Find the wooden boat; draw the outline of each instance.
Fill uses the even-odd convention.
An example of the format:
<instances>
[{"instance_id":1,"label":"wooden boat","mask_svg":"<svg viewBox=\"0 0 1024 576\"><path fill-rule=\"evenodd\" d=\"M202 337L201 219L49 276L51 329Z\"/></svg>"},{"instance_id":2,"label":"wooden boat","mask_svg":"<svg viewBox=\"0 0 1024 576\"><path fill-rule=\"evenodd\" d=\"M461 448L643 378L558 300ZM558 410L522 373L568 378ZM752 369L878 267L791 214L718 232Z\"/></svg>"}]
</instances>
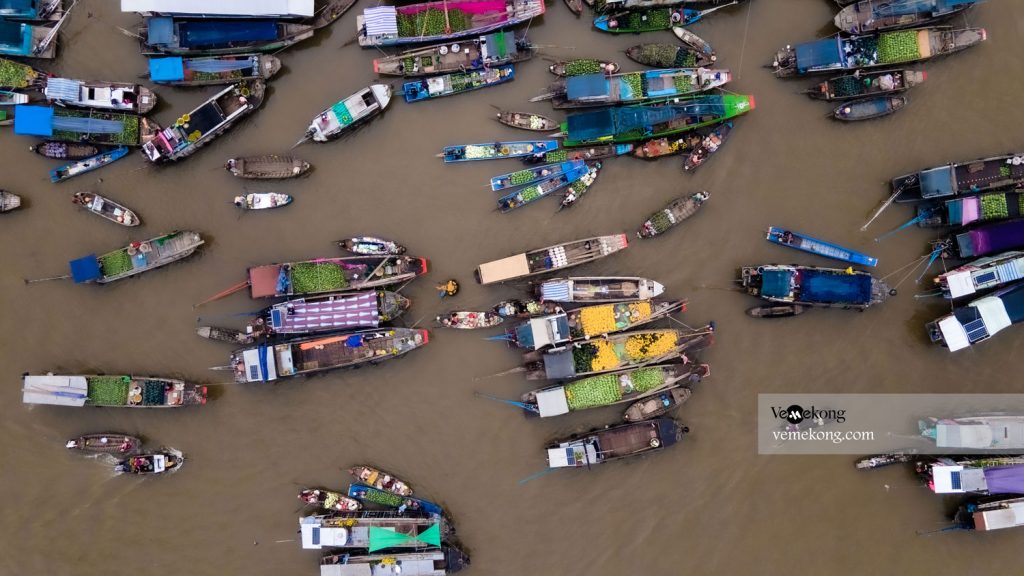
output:
<instances>
[{"instance_id":1,"label":"wooden boat","mask_svg":"<svg viewBox=\"0 0 1024 576\"><path fill-rule=\"evenodd\" d=\"M338 242L339 247L344 250L354 254L369 256L375 256L398 255L405 254L407 248L391 240L379 238L363 236L359 236L342 240Z\"/></svg>"},{"instance_id":2,"label":"wooden boat","mask_svg":"<svg viewBox=\"0 0 1024 576\"><path fill-rule=\"evenodd\" d=\"M927 72L905 69L866 71L858 71L854 73L831 78L813 86L805 92L810 98L828 101L839 101L860 98L870 96L881 96L901 93L924 82L927 77Z\"/></svg>"},{"instance_id":3,"label":"wooden boat","mask_svg":"<svg viewBox=\"0 0 1024 576\"><path fill-rule=\"evenodd\" d=\"M556 61L549 66L549 72L560 77L569 77L582 75L599 73L612 74L619 72L620 68L619 64L611 61L583 58L565 61Z\"/></svg>"},{"instance_id":4,"label":"wooden boat","mask_svg":"<svg viewBox=\"0 0 1024 576\"><path fill-rule=\"evenodd\" d=\"M833 118L842 121L857 121L873 119L894 113L905 107L908 101L905 96L876 96L845 102L833 111Z\"/></svg>"},{"instance_id":5,"label":"wooden boat","mask_svg":"<svg viewBox=\"0 0 1024 576\"><path fill-rule=\"evenodd\" d=\"M256 336L237 330L208 326L202 326L197 329L197 334L201 337L208 339L232 344L245 345L253 344Z\"/></svg>"},{"instance_id":6,"label":"wooden boat","mask_svg":"<svg viewBox=\"0 0 1024 576\"><path fill-rule=\"evenodd\" d=\"M359 44L364 47L398 45L410 43L443 42L458 38L476 36L504 28L509 28L543 14L545 9L544 0L456 0L444 1L433 1L401 6L378 6L364 9L363 14L357 16L356 23Z\"/></svg>"},{"instance_id":7,"label":"wooden boat","mask_svg":"<svg viewBox=\"0 0 1024 576\"><path fill-rule=\"evenodd\" d=\"M85 435L67 441L65 448L91 453L104 454L132 454L141 448L142 442L139 438L117 433L99 433Z\"/></svg>"},{"instance_id":8,"label":"wooden boat","mask_svg":"<svg viewBox=\"0 0 1024 576\"><path fill-rule=\"evenodd\" d=\"M480 70L452 73L419 79L404 83L403 88L403 94L406 102L414 102L459 94L512 81L515 76L514 65L509 64Z\"/></svg>"},{"instance_id":9,"label":"wooden boat","mask_svg":"<svg viewBox=\"0 0 1024 576\"><path fill-rule=\"evenodd\" d=\"M500 324L505 320L502 316L494 312L488 311L454 311L437 316L435 320L441 326L459 329L469 329L490 328Z\"/></svg>"},{"instance_id":10,"label":"wooden boat","mask_svg":"<svg viewBox=\"0 0 1024 576\"><path fill-rule=\"evenodd\" d=\"M0 88L9 89L23 89L28 88L47 75L46 74L36 70L30 66L19 62L0 57Z\"/></svg>"},{"instance_id":11,"label":"wooden boat","mask_svg":"<svg viewBox=\"0 0 1024 576\"><path fill-rule=\"evenodd\" d=\"M647 43L633 46L625 50L626 56L637 63L654 68L691 68L706 67L712 65L717 59L713 52L709 54L691 47L665 43Z\"/></svg>"},{"instance_id":12,"label":"wooden boat","mask_svg":"<svg viewBox=\"0 0 1024 576\"><path fill-rule=\"evenodd\" d=\"M960 14L976 4L978 0L892 0L881 2L874 0L862 0L845 7L834 17L834 23L837 28L850 34L861 34L931 25Z\"/></svg>"},{"instance_id":13,"label":"wooden boat","mask_svg":"<svg viewBox=\"0 0 1024 576\"><path fill-rule=\"evenodd\" d=\"M364 502L397 509L402 513L417 514L425 514L431 517L441 517L444 513L443 508L436 503L410 496L404 496L363 484L358 483L349 485L348 492L349 497Z\"/></svg>"},{"instance_id":14,"label":"wooden boat","mask_svg":"<svg viewBox=\"0 0 1024 576\"><path fill-rule=\"evenodd\" d=\"M801 314L806 310L806 306L793 304L787 305L779 304L777 305L763 305L750 308L746 312L748 316L759 318L773 318L790 317Z\"/></svg>"},{"instance_id":15,"label":"wooden boat","mask_svg":"<svg viewBox=\"0 0 1024 576\"><path fill-rule=\"evenodd\" d=\"M828 258L869 267L877 266L878 260L874 257L825 241L802 234L776 227L769 227L765 238L770 242Z\"/></svg>"},{"instance_id":16,"label":"wooden boat","mask_svg":"<svg viewBox=\"0 0 1024 576\"><path fill-rule=\"evenodd\" d=\"M0 213L3 213L15 210L21 206L21 197L5 190L0 190Z\"/></svg>"},{"instance_id":17,"label":"wooden boat","mask_svg":"<svg viewBox=\"0 0 1024 576\"><path fill-rule=\"evenodd\" d=\"M290 156L266 155L262 156L256 156L232 158L227 161L225 168L234 176L246 179L284 179L297 177L305 174L312 168L309 163L298 158Z\"/></svg>"},{"instance_id":18,"label":"wooden boat","mask_svg":"<svg viewBox=\"0 0 1024 576\"><path fill-rule=\"evenodd\" d=\"M639 238L650 238L662 234L695 214L711 194L705 190L691 195L678 198L669 203L665 208L651 215L641 226L637 234Z\"/></svg>"},{"instance_id":19,"label":"wooden boat","mask_svg":"<svg viewBox=\"0 0 1024 576\"><path fill-rule=\"evenodd\" d=\"M729 70L697 68L672 68L607 75L602 73L582 75L561 79L548 87L544 94L531 98L531 103L551 99L554 109L574 109L617 104L670 102L680 97L695 94L723 86L732 79Z\"/></svg>"},{"instance_id":20,"label":"wooden boat","mask_svg":"<svg viewBox=\"0 0 1024 576\"><path fill-rule=\"evenodd\" d=\"M412 77L423 76L479 69L524 61L530 59L537 50L526 40L524 32L499 30L490 34L482 35L472 40L465 40L458 43L445 43L404 51L398 54L373 60L374 72L381 75Z\"/></svg>"},{"instance_id":21,"label":"wooden boat","mask_svg":"<svg viewBox=\"0 0 1024 576\"><path fill-rule=\"evenodd\" d=\"M315 142L326 142L336 139L362 125L383 112L391 102L392 92L390 85L380 84L375 84L362 89L354 94L336 103L316 116L312 121L306 132L304 139L311 139Z\"/></svg>"},{"instance_id":22,"label":"wooden boat","mask_svg":"<svg viewBox=\"0 0 1024 576\"><path fill-rule=\"evenodd\" d=\"M455 573L470 565L470 557L457 548L449 546L442 546L435 550L425 550L416 552L361 555L327 555L321 558L321 576L332 576L345 573L332 571L334 565L342 565L344 570L355 571L362 570L364 574L370 574L393 561L395 566L401 566L401 575L406 576L442 576Z\"/></svg>"},{"instance_id":23,"label":"wooden boat","mask_svg":"<svg viewBox=\"0 0 1024 576\"><path fill-rule=\"evenodd\" d=\"M980 225L954 234L944 240L937 243L935 251L951 257L964 259L989 256L1009 251L1024 249L1024 219L1016 219L1007 221Z\"/></svg>"},{"instance_id":24,"label":"wooden boat","mask_svg":"<svg viewBox=\"0 0 1024 576\"><path fill-rule=\"evenodd\" d=\"M786 47L778 51L770 66L779 77L828 72L845 69L850 70L890 67L896 65L922 61L955 53L980 43L986 39L986 30L979 28L968 28L953 30L946 28L920 28L849 37L836 36Z\"/></svg>"},{"instance_id":25,"label":"wooden boat","mask_svg":"<svg viewBox=\"0 0 1024 576\"><path fill-rule=\"evenodd\" d=\"M560 149L548 152L540 156L536 155L522 157L523 162L528 164L560 162L578 160L590 161L616 157L630 153L634 148L634 144L606 144L574 149Z\"/></svg>"},{"instance_id":26,"label":"wooden boat","mask_svg":"<svg viewBox=\"0 0 1024 576\"><path fill-rule=\"evenodd\" d=\"M293 197L287 194L269 192L271 193L252 193L236 196L233 201L234 205L244 210L258 210L278 208L289 205L293 201Z\"/></svg>"},{"instance_id":27,"label":"wooden boat","mask_svg":"<svg viewBox=\"0 0 1024 576\"><path fill-rule=\"evenodd\" d=\"M536 295L543 302L577 303L638 301L654 298L664 293L664 285L650 279L635 277L569 277L549 280L536 284Z\"/></svg>"},{"instance_id":28,"label":"wooden boat","mask_svg":"<svg viewBox=\"0 0 1024 576\"><path fill-rule=\"evenodd\" d=\"M81 144L53 141L45 141L37 145L30 147L30 151L34 152L44 157L53 159L66 160L81 160L100 154L100 149L96 146L85 144Z\"/></svg>"},{"instance_id":29,"label":"wooden boat","mask_svg":"<svg viewBox=\"0 0 1024 576\"><path fill-rule=\"evenodd\" d=\"M911 462L920 457L916 449L866 456L859 459L855 462L855 468L861 470L866 470L880 468L892 465Z\"/></svg>"},{"instance_id":30,"label":"wooden boat","mask_svg":"<svg viewBox=\"0 0 1024 576\"><path fill-rule=\"evenodd\" d=\"M54 169L50 171L50 178L52 183L57 183L94 170L101 168L118 160L126 156L129 152L128 146L120 146L113 149L83 160L76 161Z\"/></svg>"},{"instance_id":31,"label":"wooden boat","mask_svg":"<svg viewBox=\"0 0 1024 576\"><path fill-rule=\"evenodd\" d=\"M1016 496L987 496L975 498L960 504L955 512L952 525L947 529L971 531L991 531L1024 526L1024 516L1017 513L1024 507L1024 497Z\"/></svg>"},{"instance_id":32,"label":"wooden boat","mask_svg":"<svg viewBox=\"0 0 1024 576\"><path fill-rule=\"evenodd\" d=\"M281 70L281 63L277 56L253 53L246 54L183 58L179 56L149 59L149 78L153 83L175 86L197 86L233 84L237 82L251 80L269 80Z\"/></svg>"},{"instance_id":33,"label":"wooden boat","mask_svg":"<svg viewBox=\"0 0 1024 576\"><path fill-rule=\"evenodd\" d=\"M511 127L527 130L536 131L546 131L557 130L559 127L559 123L544 116L537 114L521 112L502 111L497 114L497 120L501 123Z\"/></svg>"},{"instance_id":34,"label":"wooden boat","mask_svg":"<svg viewBox=\"0 0 1024 576\"><path fill-rule=\"evenodd\" d=\"M507 194L497 200L499 212L506 213L536 201L546 196L551 195L577 181L588 174L590 169L587 165L571 168L567 171L556 174Z\"/></svg>"},{"instance_id":35,"label":"wooden boat","mask_svg":"<svg viewBox=\"0 0 1024 576\"><path fill-rule=\"evenodd\" d=\"M685 403L692 396L692 389L681 386L675 386L633 403L623 412L623 420L627 422L636 422L661 417Z\"/></svg>"},{"instance_id":36,"label":"wooden boat","mask_svg":"<svg viewBox=\"0 0 1024 576\"><path fill-rule=\"evenodd\" d=\"M583 10L583 0L564 0L566 5L572 13L573 13L578 17L582 14Z\"/></svg>"},{"instance_id":37,"label":"wooden boat","mask_svg":"<svg viewBox=\"0 0 1024 576\"><path fill-rule=\"evenodd\" d=\"M686 311L686 300L644 300L635 302L599 303L534 318L506 329L505 334L499 339L517 347L536 350L564 345L574 341L587 340L627 331L669 317L673 314Z\"/></svg>"},{"instance_id":38,"label":"wooden boat","mask_svg":"<svg viewBox=\"0 0 1024 576\"><path fill-rule=\"evenodd\" d=\"M426 259L393 255L389 256L360 256L320 259L252 267L248 269L248 280L241 287L249 286L251 298L277 297L299 295L309 295L368 289L403 283L427 273L428 267Z\"/></svg>"},{"instance_id":39,"label":"wooden boat","mask_svg":"<svg viewBox=\"0 0 1024 576\"><path fill-rule=\"evenodd\" d=\"M265 84L260 79L232 85L225 88L191 111L183 115L171 126L158 132L155 137L143 145L142 150L144 157L149 161L155 163L173 162L188 157L232 127L240 120L260 107L263 102L265 94Z\"/></svg>"},{"instance_id":40,"label":"wooden boat","mask_svg":"<svg viewBox=\"0 0 1024 576\"><path fill-rule=\"evenodd\" d=\"M923 200L946 200L956 196L967 196L1004 188L1021 187L1024 183L1024 152L1020 152L961 162L951 163L896 177L891 182L892 192L896 202L917 202Z\"/></svg>"},{"instance_id":41,"label":"wooden boat","mask_svg":"<svg viewBox=\"0 0 1024 576\"><path fill-rule=\"evenodd\" d=\"M410 485L388 473L382 471L373 467L364 465L359 465L349 469L348 473L360 482L376 489L401 496L408 497L413 496L413 490Z\"/></svg>"},{"instance_id":42,"label":"wooden boat","mask_svg":"<svg viewBox=\"0 0 1024 576\"><path fill-rule=\"evenodd\" d=\"M926 202L917 205L917 216L890 233L897 231L914 224L924 228L965 227L970 225L1024 217L1024 192L990 192L985 194L954 199L941 202Z\"/></svg>"},{"instance_id":43,"label":"wooden boat","mask_svg":"<svg viewBox=\"0 0 1024 576\"><path fill-rule=\"evenodd\" d=\"M189 231L177 231L143 241L133 241L126 247L98 256L93 254L70 261L70 277L76 283L91 283L104 284L137 275L166 265L185 258L193 253L205 242L197 232Z\"/></svg>"},{"instance_id":44,"label":"wooden boat","mask_svg":"<svg viewBox=\"0 0 1024 576\"><path fill-rule=\"evenodd\" d=\"M317 373L337 369L376 364L382 361L399 357L426 344L429 340L427 331L402 328L367 330L333 336L317 336L286 341L279 344L238 350L232 356L230 362L235 374L235 381L239 383L270 382L284 378Z\"/></svg>"},{"instance_id":45,"label":"wooden boat","mask_svg":"<svg viewBox=\"0 0 1024 576\"><path fill-rule=\"evenodd\" d=\"M482 264L475 270L475 277L480 284L491 284L556 271L596 260L613 254L628 247L628 240L625 234L618 234L571 241L540 249L532 250L498 260Z\"/></svg>"},{"instance_id":46,"label":"wooden boat","mask_svg":"<svg viewBox=\"0 0 1024 576\"><path fill-rule=\"evenodd\" d=\"M926 329L931 341L945 346L952 352L967 348L988 339L997 333L1015 324L1024 323L1024 282L1017 282L971 302L965 306L953 308L952 312L927 324Z\"/></svg>"},{"instance_id":47,"label":"wooden boat","mask_svg":"<svg viewBox=\"0 0 1024 576\"><path fill-rule=\"evenodd\" d=\"M185 460L181 452L174 450L168 450L154 453L135 455L119 462L115 467L115 472L119 473L141 475L152 475L172 472L181 468Z\"/></svg>"},{"instance_id":48,"label":"wooden boat","mask_svg":"<svg viewBox=\"0 0 1024 576\"><path fill-rule=\"evenodd\" d=\"M977 259L962 266L947 271L935 277L933 281L946 299L957 299L1001 287L1018 280L1024 279L1024 251L1010 251L991 256Z\"/></svg>"},{"instance_id":49,"label":"wooden boat","mask_svg":"<svg viewBox=\"0 0 1024 576\"><path fill-rule=\"evenodd\" d=\"M542 303L536 300L531 300L511 299L502 301L494 306L493 312L504 318L528 318L541 315L557 313L563 311L562 307L554 303Z\"/></svg>"},{"instance_id":50,"label":"wooden boat","mask_svg":"<svg viewBox=\"0 0 1024 576\"><path fill-rule=\"evenodd\" d=\"M14 133L20 135L40 137L56 141L71 142L78 144L97 144L107 146L141 146L153 138L159 131L159 126L148 119L135 115L112 111L80 110L62 107L55 107L28 105L19 105L14 107L17 112L18 119L14 122Z\"/></svg>"},{"instance_id":51,"label":"wooden boat","mask_svg":"<svg viewBox=\"0 0 1024 576\"><path fill-rule=\"evenodd\" d=\"M490 181L491 191L499 191L529 184L577 169L582 169L585 165L584 160L574 160L564 162L549 164L521 170L493 177Z\"/></svg>"},{"instance_id":52,"label":"wooden boat","mask_svg":"<svg viewBox=\"0 0 1024 576\"><path fill-rule=\"evenodd\" d=\"M567 147L583 146L591 143L630 142L655 138L691 131L723 122L755 108L754 96L731 94L705 94L678 98L670 104L656 105L637 105L581 112L570 115L562 125L563 145Z\"/></svg>"},{"instance_id":53,"label":"wooden boat","mask_svg":"<svg viewBox=\"0 0 1024 576\"><path fill-rule=\"evenodd\" d=\"M138 226L141 222L136 213L125 206L108 198L92 192L76 192L72 197L72 203L81 206L87 210L117 224L125 226Z\"/></svg>"},{"instance_id":54,"label":"wooden boat","mask_svg":"<svg viewBox=\"0 0 1024 576\"><path fill-rule=\"evenodd\" d=\"M157 96L153 91L139 84L97 81L86 81L48 76L43 82L43 94L50 102L74 107L117 111L143 115L152 110L157 104Z\"/></svg>"},{"instance_id":55,"label":"wooden boat","mask_svg":"<svg viewBox=\"0 0 1024 576\"><path fill-rule=\"evenodd\" d=\"M311 25L318 30L330 25L336 21L350 9L353 7L357 0L329 0L322 8L318 9L314 17L305 21L307 23Z\"/></svg>"},{"instance_id":56,"label":"wooden boat","mask_svg":"<svg viewBox=\"0 0 1024 576\"><path fill-rule=\"evenodd\" d=\"M10 106L27 103L29 99L28 95L20 93L4 90L0 90L0 106Z\"/></svg>"},{"instance_id":57,"label":"wooden boat","mask_svg":"<svg viewBox=\"0 0 1024 576\"><path fill-rule=\"evenodd\" d=\"M155 16L145 18L144 25L138 32L142 54L146 56L209 56L258 52L275 52L312 37L316 29L312 25L288 22L277 19L209 18L190 19L174 16Z\"/></svg>"},{"instance_id":58,"label":"wooden boat","mask_svg":"<svg viewBox=\"0 0 1024 576\"><path fill-rule=\"evenodd\" d=\"M747 293L772 303L805 305L811 307L854 309L864 309L884 301L890 295L890 289L884 282L865 272L855 271L851 268L845 270L793 265L772 265L741 268L739 283Z\"/></svg>"},{"instance_id":59,"label":"wooden boat","mask_svg":"<svg viewBox=\"0 0 1024 576\"><path fill-rule=\"evenodd\" d=\"M694 383L700 381L706 370L706 365L696 366L689 363L675 362L598 375L572 381L563 385L550 386L524 393L517 404L528 413L545 418L593 408L617 405L636 401L685 382Z\"/></svg>"},{"instance_id":60,"label":"wooden boat","mask_svg":"<svg viewBox=\"0 0 1024 576\"><path fill-rule=\"evenodd\" d=\"M719 150L731 133L733 126L733 122L729 121L711 129L709 134L703 137L697 145L693 147L690 153L684 157L683 168L683 172L693 172L707 161L715 153Z\"/></svg>"},{"instance_id":61,"label":"wooden boat","mask_svg":"<svg viewBox=\"0 0 1024 576\"><path fill-rule=\"evenodd\" d=\"M716 60L716 53L710 43L695 34L687 28L677 26L672 28L673 34L686 46L701 53L707 58L711 59L712 62Z\"/></svg>"},{"instance_id":62,"label":"wooden boat","mask_svg":"<svg viewBox=\"0 0 1024 576\"><path fill-rule=\"evenodd\" d=\"M328 516L312 516L300 518L299 525L303 549L343 548L374 552L387 549L389 557L407 550L418 552L440 549L441 544L453 538L454 530L446 518L423 515L408 515L394 511L362 511L333 514ZM401 574L407 574L403 565Z\"/></svg>"},{"instance_id":63,"label":"wooden boat","mask_svg":"<svg viewBox=\"0 0 1024 576\"><path fill-rule=\"evenodd\" d=\"M329 511L348 512L361 510L362 506L359 501L337 492L317 488L315 489L304 489L298 494L298 498L306 504L317 506Z\"/></svg>"},{"instance_id":64,"label":"wooden boat","mask_svg":"<svg viewBox=\"0 0 1024 576\"><path fill-rule=\"evenodd\" d=\"M277 303L260 311L255 318L247 324L244 334L250 339L268 339L280 336L293 336L342 331L379 328L382 324L396 320L411 306L411 301L398 293L384 290L367 290L359 292L349 292L318 297L292 299Z\"/></svg>"},{"instance_id":65,"label":"wooden boat","mask_svg":"<svg viewBox=\"0 0 1024 576\"><path fill-rule=\"evenodd\" d=\"M546 447L549 468L588 467L603 463L660 451L679 442L688 429L669 418L660 418L648 421L622 424L595 430L583 435L574 435L564 440L553 443Z\"/></svg>"},{"instance_id":66,"label":"wooden boat","mask_svg":"<svg viewBox=\"0 0 1024 576\"><path fill-rule=\"evenodd\" d=\"M156 377L139 377L115 375L56 375L50 373L36 376L23 375L23 403L79 407L86 406L140 408L179 408L185 406L206 404L208 390L206 386L185 383L181 380Z\"/></svg>"},{"instance_id":67,"label":"wooden boat","mask_svg":"<svg viewBox=\"0 0 1024 576\"><path fill-rule=\"evenodd\" d=\"M690 134L686 134L676 137L667 137L649 140L639 144L633 149L633 156L639 158L647 160L655 160L662 157L679 154L701 143L702 136L695 132Z\"/></svg>"},{"instance_id":68,"label":"wooden boat","mask_svg":"<svg viewBox=\"0 0 1024 576\"><path fill-rule=\"evenodd\" d=\"M603 165L601 162L596 162L588 166L588 172L582 176L567 187L565 194L560 204L559 211L571 207L581 200L583 196L587 193L596 181L598 175Z\"/></svg>"},{"instance_id":69,"label":"wooden boat","mask_svg":"<svg viewBox=\"0 0 1024 576\"><path fill-rule=\"evenodd\" d=\"M734 0L733 2L701 10L679 7L661 7L613 12L599 16L593 22L594 27L599 30L612 33L638 33L664 30L691 25L711 13L736 3L740 0Z\"/></svg>"},{"instance_id":70,"label":"wooden boat","mask_svg":"<svg viewBox=\"0 0 1024 576\"><path fill-rule=\"evenodd\" d=\"M553 139L547 140L521 141L500 141L492 143L473 144L450 146L445 147L440 155L445 163L522 157L529 156L556 150L559 146L558 141Z\"/></svg>"}]
</instances>

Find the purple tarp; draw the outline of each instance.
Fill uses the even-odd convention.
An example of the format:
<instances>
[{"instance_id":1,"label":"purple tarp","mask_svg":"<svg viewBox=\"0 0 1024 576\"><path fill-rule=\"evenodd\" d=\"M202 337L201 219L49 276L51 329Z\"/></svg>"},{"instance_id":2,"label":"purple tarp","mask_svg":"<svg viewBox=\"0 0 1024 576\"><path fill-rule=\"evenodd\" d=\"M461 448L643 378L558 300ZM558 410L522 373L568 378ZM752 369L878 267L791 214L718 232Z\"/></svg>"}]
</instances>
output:
<instances>
[{"instance_id":1,"label":"purple tarp","mask_svg":"<svg viewBox=\"0 0 1024 576\"><path fill-rule=\"evenodd\" d=\"M1024 219L987 226L968 232L973 246L973 256L983 256L1024 247Z\"/></svg>"},{"instance_id":2,"label":"purple tarp","mask_svg":"<svg viewBox=\"0 0 1024 576\"><path fill-rule=\"evenodd\" d=\"M1017 465L1015 466L1010 466L987 468L983 471L989 493L994 494L1024 494L1024 465Z\"/></svg>"}]
</instances>

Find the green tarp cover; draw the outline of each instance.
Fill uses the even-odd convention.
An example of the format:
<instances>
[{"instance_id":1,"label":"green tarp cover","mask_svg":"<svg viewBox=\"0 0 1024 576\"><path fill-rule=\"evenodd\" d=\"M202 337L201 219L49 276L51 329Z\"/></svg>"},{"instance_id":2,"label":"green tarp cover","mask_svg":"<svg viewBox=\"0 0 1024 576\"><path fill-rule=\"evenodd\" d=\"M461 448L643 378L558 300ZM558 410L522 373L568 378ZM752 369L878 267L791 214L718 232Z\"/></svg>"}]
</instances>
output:
<instances>
[{"instance_id":1,"label":"green tarp cover","mask_svg":"<svg viewBox=\"0 0 1024 576\"><path fill-rule=\"evenodd\" d=\"M436 546L439 547L441 543L440 530L440 524L434 524L415 537L379 527L370 527L369 532L369 552L371 553L384 549L400 546L413 544L412 540L426 545Z\"/></svg>"},{"instance_id":2,"label":"green tarp cover","mask_svg":"<svg viewBox=\"0 0 1024 576\"><path fill-rule=\"evenodd\" d=\"M350 124L353 120L353 119L346 106L343 100L333 105L332 110L337 118L339 123L343 126Z\"/></svg>"}]
</instances>

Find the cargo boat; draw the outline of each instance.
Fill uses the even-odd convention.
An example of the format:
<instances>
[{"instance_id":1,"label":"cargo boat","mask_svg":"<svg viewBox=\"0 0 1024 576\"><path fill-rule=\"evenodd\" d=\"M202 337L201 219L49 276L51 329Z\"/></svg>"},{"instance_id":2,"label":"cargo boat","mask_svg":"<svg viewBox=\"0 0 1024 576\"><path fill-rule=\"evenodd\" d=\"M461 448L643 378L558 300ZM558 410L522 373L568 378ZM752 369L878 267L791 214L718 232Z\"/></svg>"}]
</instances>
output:
<instances>
[{"instance_id":1,"label":"cargo boat","mask_svg":"<svg viewBox=\"0 0 1024 576\"><path fill-rule=\"evenodd\" d=\"M43 404L76 407L173 408L206 404L208 390L206 386L185 383L181 380L157 377L141 377L114 375L55 375L51 373L44 375L24 375L23 380L23 404Z\"/></svg>"}]
</instances>

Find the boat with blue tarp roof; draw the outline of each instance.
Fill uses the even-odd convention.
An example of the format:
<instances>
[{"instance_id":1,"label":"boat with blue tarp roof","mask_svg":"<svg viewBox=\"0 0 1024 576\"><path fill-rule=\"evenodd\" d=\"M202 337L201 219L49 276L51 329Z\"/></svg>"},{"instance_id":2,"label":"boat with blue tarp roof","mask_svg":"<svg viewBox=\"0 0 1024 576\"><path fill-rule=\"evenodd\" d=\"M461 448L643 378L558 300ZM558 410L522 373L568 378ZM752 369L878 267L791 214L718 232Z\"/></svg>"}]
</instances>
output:
<instances>
[{"instance_id":1,"label":"boat with blue tarp roof","mask_svg":"<svg viewBox=\"0 0 1024 576\"><path fill-rule=\"evenodd\" d=\"M192 19L167 16L153 16L145 19L144 26L139 32L143 55L173 55L192 56L277 51L314 36L315 26L288 22L275 19L207 18Z\"/></svg>"},{"instance_id":2,"label":"boat with blue tarp roof","mask_svg":"<svg viewBox=\"0 0 1024 576\"><path fill-rule=\"evenodd\" d=\"M979 0L863 0L844 7L834 18L835 26L846 33L857 34L929 25L962 13L979 2Z\"/></svg>"},{"instance_id":3,"label":"boat with blue tarp roof","mask_svg":"<svg viewBox=\"0 0 1024 576\"><path fill-rule=\"evenodd\" d=\"M0 18L8 20L17 21L39 22L59 19L63 13L62 0L5 0L0 3Z\"/></svg>"},{"instance_id":4,"label":"boat with blue tarp roof","mask_svg":"<svg viewBox=\"0 0 1024 576\"><path fill-rule=\"evenodd\" d=\"M890 288L882 281L865 272L856 271L851 268L845 270L793 265L773 265L743 267L738 281L747 293L770 302L828 308L861 309L883 302L890 294Z\"/></svg>"},{"instance_id":5,"label":"boat with blue tarp roof","mask_svg":"<svg viewBox=\"0 0 1024 576\"><path fill-rule=\"evenodd\" d=\"M0 17L0 56L15 56L31 58L52 59L56 57L56 41L57 25L51 22L42 24L37 24L22 22Z\"/></svg>"},{"instance_id":6,"label":"boat with blue tarp roof","mask_svg":"<svg viewBox=\"0 0 1024 576\"><path fill-rule=\"evenodd\" d=\"M952 352L966 348L985 340L1010 326L1024 322L1024 282L1018 282L971 302L965 306L954 308L952 313L927 324L926 328L932 342L943 344Z\"/></svg>"},{"instance_id":7,"label":"boat with blue tarp roof","mask_svg":"<svg viewBox=\"0 0 1024 576\"><path fill-rule=\"evenodd\" d=\"M892 178L891 184L895 202L917 202L923 200L945 200L956 196L978 194L992 190L1019 186L1024 184L1024 152L1007 154L963 162L951 163Z\"/></svg>"},{"instance_id":8,"label":"boat with blue tarp roof","mask_svg":"<svg viewBox=\"0 0 1024 576\"><path fill-rule=\"evenodd\" d=\"M453 95L501 84L514 80L515 76L514 66L510 64L501 66L453 73L430 77L407 82L403 86L403 92L406 102L413 102Z\"/></svg>"},{"instance_id":9,"label":"boat with blue tarp roof","mask_svg":"<svg viewBox=\"0 0 1024 576\"><path fill-rule=\"evenodd\" d=\"M532 102L551 99L555 109L573 109L627 103L653 103L671 101L677 98L722 87L732 79L730 70L697 68L668 68L607 75L603 73L579 75L562 79L550 85L545 94L532 98Z\"/></svg>"},{"instance_id":10,"label":"boat with blue tarp roof","mask_svg":"<svg viewBox=\"0 0 1024 576\"><path fill-rule=\"evenodd\" d=\"M411 512L419 512L435 517L443 516L444 510L439 504L411 496L405 496L382 490L365 484L357 483L349 485L348 492L348 497L352 498L364 503L370 503L398 509L400 513Z\"/></svg>"},{"instance_id":11,"label":"boat with blue tarp roof","mask_svg":"<svg viewBox=\"0 0 1024 576\"><path fill-rule=\"evenodd\" d=\"M70 261L70 277L76 283L91 283L104 284L143 273L185 258L193 253L205 242L196 231L177 231L147 240L131 242L128 246L99 256L92 254Z\"/></svg>"},{"instance_id":12,"label":"boat with blue tarp roof","mask_svg":"<svg viewBox=\"0 0 1024 576\"><path fill-rule=\"evenodd\" d=\"M159 126L154 122L136 115L110 111L78 110L60 107L40 106L24 104L15 106L14 134L46 138L55 141L72 142L78 144L88 143L106 145L140 146L152 139L159 130Z\"/></svg>"},{"instance_id":13,"label":"boat with blue tarp roof","mask_svg":"<svg viewBox=\"0 0 1024 576\"><path fill-rule=\"evenodd\" d=\"M768 241L791 248L833 259L860 265L872 267L876 266L878 262L877 258L822 240L799 233L775 227L769 227L766 237Z\"/></svg>"},{"instance_id":14,"label":"boat with blue tarp roof","mask_svg":"<svg viewBox=\"0 0 1024 576\"><path fill-rule=\"evenodd\" d=\"M547 164L501 175L491 178L490 183L492 191L499 191L529 184L585 166L583 159L557 163Z\"/></svg>"},{"instance_id":15,"label":"boat with blue tarp roof","mask_svg":"<svg viewBox=\"0 0 1024 576\"><path fill-rule=\"evenodd\" d=\"M196 86L226 84L247 80L268 80L279 72L282 63L276 56L261 54L232 55L190 58L175 56L149 59L149 79L155 83L176 86Z\"/></svg>"}]
</instances>

